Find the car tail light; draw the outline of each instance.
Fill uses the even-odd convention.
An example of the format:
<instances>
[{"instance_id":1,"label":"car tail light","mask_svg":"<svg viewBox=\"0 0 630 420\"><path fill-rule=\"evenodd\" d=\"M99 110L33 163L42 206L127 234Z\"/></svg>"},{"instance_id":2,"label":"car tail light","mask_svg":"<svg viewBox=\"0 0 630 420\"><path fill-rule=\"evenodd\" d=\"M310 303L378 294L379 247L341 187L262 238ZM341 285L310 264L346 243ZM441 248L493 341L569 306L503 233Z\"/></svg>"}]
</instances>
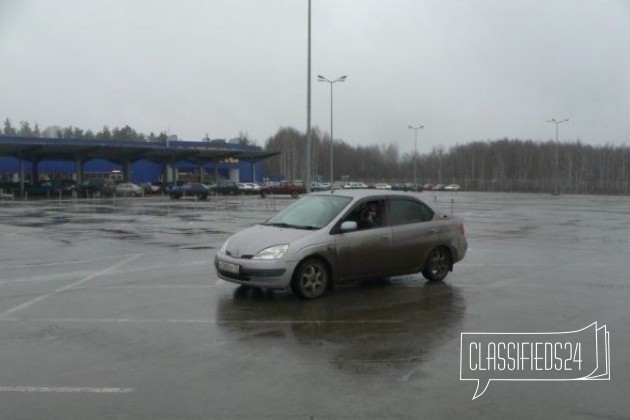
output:
<instances>
[{"instance_id":1,"label":"car tail light","mask_svg":"<svg viewBox=\"0 0 630 420\"><path fill-rule=\"evenodd\" d=\"M465 236L465 228L463 223L462 222L459 226L459 233L463 236Z\"/></svg>"}]
</instances>

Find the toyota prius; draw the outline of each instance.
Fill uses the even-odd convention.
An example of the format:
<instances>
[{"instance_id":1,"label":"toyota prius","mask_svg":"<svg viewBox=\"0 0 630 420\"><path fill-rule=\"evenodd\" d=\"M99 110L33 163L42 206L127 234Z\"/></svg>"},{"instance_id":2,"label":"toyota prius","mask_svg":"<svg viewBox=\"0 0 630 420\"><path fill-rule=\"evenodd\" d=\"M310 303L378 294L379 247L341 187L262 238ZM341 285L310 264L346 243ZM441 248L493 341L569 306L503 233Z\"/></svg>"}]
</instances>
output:
<instances>
[{"instance_id":1,"label":"toyota prius","mask_svg":"<svg viewBox=\"0 0 630 420\"><path fill-rule=\"evenodd\" d=\"M423 201L419 194L394 191L352 190L343 189L310 194L301 198L266 221L238 232L227 239L216 254L214 263L218 276L225 281L265 289L291 289L300 298L313 299L321 296L336 284L371 277L394 276L420 273L430 281L441 281L453 269L453 265L464 258L467 248L464 226L460 218L443 213Z\"/></svg>"}]
</instances>

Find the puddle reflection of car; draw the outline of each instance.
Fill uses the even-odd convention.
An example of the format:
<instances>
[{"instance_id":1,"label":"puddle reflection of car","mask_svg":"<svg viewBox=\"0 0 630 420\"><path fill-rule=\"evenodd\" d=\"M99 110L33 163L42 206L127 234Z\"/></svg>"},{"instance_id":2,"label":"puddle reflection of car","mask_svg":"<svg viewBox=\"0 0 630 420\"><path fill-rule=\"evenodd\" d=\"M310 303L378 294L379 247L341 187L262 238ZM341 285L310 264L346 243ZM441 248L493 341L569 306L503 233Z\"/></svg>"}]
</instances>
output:
<instances>
[{"instance_id":1,"label":"puddle reflection of car","mask_svg":"<svg viewBox=\"0 0 630 420\"><path fill-rule=\"evenodd\" d=\"M466 254L467 246L463 223L459 218L442 213L421 200L417 195L399 192L367 190L339 190L311 194L294 203L266 221L237 233L227 239L215 256L215 267L219 277L227 281L260 288L277 289L291 288L297 296L307 299L318 298L336 284L368 277L405 275L420 272L429 280L441 281Z\"/></svg>"},{"instance_id":2,"label":"puddle reflection of car","mask_svg":"<svg viewBox=\"0 0 630 420\"><path fill-rule=\"evenodd\" d=\"M398 377L415 371L426 357L459 332L466 308L466 303L460 291L445 282L433 282L419 283L411 277L398 277L389 279L373 279L364 281L355 287L339 287L336 293L312 305L304 305L282 292L278 293L242 286L235 289L232 296L226 294L218 300L216 318L218 326L225 332L241 340L245 337L252 339L249 344L266 349L281 345L283 350L295 357L304 357L311 363L318 363L322 360L349 374L370 372Z\"/></svg>"}]
</instances>

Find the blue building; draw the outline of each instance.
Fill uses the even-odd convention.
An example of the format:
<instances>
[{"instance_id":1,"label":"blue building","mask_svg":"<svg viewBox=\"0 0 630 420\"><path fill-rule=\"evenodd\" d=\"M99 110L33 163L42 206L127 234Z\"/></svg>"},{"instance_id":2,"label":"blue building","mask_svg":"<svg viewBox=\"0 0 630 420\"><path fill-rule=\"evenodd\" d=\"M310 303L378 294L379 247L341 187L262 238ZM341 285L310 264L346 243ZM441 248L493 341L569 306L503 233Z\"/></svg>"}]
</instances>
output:
<instances>
[{"instance_id":1,"label":"blue building","mask_svg":"<svg viewBox=\"0 0 630 420\"><path fill-rule=\"evenodd\" d=\"M164 182L171 183L177 180L211 182L227 179L237 182L258 182L262 180L262 168L261 161L277 154L264 152L261 147L230 143L223 140L216 140L200 142L187 141L151 142L130 141L33 138L0 136L0 182L34 183L44 179L74 179L79 183L84 179L99 177L104 178L111 178L139 183L152 182Z\"/></svg>"}]
</instances>

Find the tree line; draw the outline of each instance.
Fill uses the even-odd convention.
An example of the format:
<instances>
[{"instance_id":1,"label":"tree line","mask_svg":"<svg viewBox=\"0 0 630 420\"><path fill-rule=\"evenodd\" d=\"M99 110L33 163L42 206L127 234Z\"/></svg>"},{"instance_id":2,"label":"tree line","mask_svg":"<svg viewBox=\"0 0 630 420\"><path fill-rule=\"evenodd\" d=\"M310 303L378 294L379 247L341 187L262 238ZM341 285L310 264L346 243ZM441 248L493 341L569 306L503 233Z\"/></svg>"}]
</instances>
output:
<instances>
[{"instance_id":1,"label":"tree line","mask_svg":"<svg viewBox=\"0 0 630 420\"><path fill-rule=\"evenodd\" d=\"M341 140L332 141L334 180L346 179L367 182L414 182L414 165L418 183L446 184L457 183L465 190L478 191L533 192L584 194L628 194L630 190L630 147L609 145L596 146L575 142L536 141L504 138L496 140L476 141L447 148L437 147L416 157L411 153L401 153L395 144L351 145ZM305 175L304 163L306 140L305 134L291 127L281 127L276 134L266 140L263 149L268 152L280 152L280 154L263 161L263 176L279 179L303 179ZM16 128L7 117L1 134L8 136L116 140L135 141L166 141L167 133L145 135L128 126L110 129L106 126L96 133L75 127L48 127L43 130L22 120ZM316 127L312 132L313 179L328 182L330 177L331 138ZM241 144L252 144L246 133L240 132L239 139Z\"/></svg>"},{"instance_id":2,"label":"tree line","mask_svg":"<svg viewBox=\"0 0 630 420\"><path fill-rule=\"evenodd\" d=\"M531 192L582 194L628 194L630 190L630 148L626 146L592 146L580 142L558 143L504 138L496 140L476 141L448 148L438 147L425 154L418 154L415 164L418 183L447 184L456 183L466 190L477 191ZM336 181L344 179L368 182L414 182L414 155L410 153L400 154L396 145L353 146L336 139L332 144L334 177ZM263 172L271 177L304 178L305 135L292 128L282 128L265 142L266 151L282 152L281 154L265 161ZM319 129L314 129L312 133L313 179L329 182L331 141L327 134L323 135Z\"/></svg>"},{"instance_id":3,"label":"tree line","mask_svg":"<svg viewBox=\"0 0 630 420\"><path fill-rule=\"evenodd\" d=\"M28 121L21 121L17 127L13 125L12 121L7 117L4 122L4 126L1 134L5 136L16 136L30 138L66 138L82 140L108 140L131 141L149 141L166 142L167 136L166 132L161 132L157 135L152 132L147 135L137 131L128 125L121 127L110 128L106 125L99 131L95 132L71 126L64 127L56 126L49 126L42 130L37 123L32 126Z\"/></svg>"}]
</instances>

